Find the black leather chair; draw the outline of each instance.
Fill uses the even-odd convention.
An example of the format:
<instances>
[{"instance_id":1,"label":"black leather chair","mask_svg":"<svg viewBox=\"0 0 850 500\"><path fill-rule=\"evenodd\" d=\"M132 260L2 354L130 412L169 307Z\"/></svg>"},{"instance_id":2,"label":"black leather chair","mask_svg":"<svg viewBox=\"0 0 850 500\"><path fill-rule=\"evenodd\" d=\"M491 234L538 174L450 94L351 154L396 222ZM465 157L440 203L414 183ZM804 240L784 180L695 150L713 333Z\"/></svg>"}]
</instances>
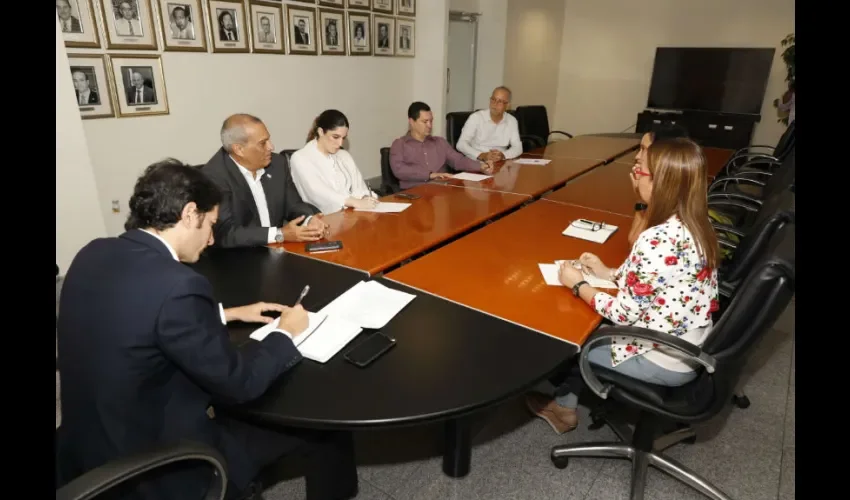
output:
<instances>
[{"instance_id":1,"label":"black leather chair","mask_svg":"<svg viewBox=\"0 0 850 500\"><path fill-rule=\"evenodd\" d=\"M459 140L463 127L473 111L465 111L461 112L450 112L446 114L446 130L445 134L447 140L452 147L456 148L457 141Z\"/></svg>"},{"instance_id":2,"label":"black leather chair","mask_svg":"<svg viewBox=\"0 0 850 500\"><path fill-rule=\"evenodd\" d=\"M711 498L726 500L728 496L692 471L661 453L666 448L683 441L695 439L694 430L687 427L662 435L661 430L666 423L686 424L706 421L716 416L726 405L754 347L775 322L790 302L795 290L795 256L794 225L788 225L775 235L766 256L748 275L726 312L715 326L701 349L676 337L636 327L622 326L600 327L584 344L579 362L580 371L590 390L600 397L638 410L639 416L633 433L609 414L594 416L611 426L622 442L611 443L591 443L557 446L551 450L551 459L558 468L566 468L569 458L582 457L625 458L632 460L631 499L642 499L649 465L659 468ZM636 337L675 349L701 365L700 372L694 381L679 387L662 387L621 375L613 371L590 365L586 356L591 349L613 337L624 335Z\"/></svg>"},{"instance_id":3,"label":"black leather chair","mask_svg":"<svg viewBox=\"0 0 850 500\"><path fill-rule=\"evenodd\" d=\"M775 146L761 145L751 145L737 151L732 155L723 168L718 176L731 176L742 170L746 171L750 168L754 167L759 168L760 164L764 164L764 160L768 160L769 163L780 164L785 158L794 148L796 144L795 127L795 122L791 122L783 133Z\"/></svg>"},{"instance_id":4,"label":"black leather chair","mask_svg":"<svg viewBox=\"0 0 850 500\"><path fill-rule=\"evenodd\" d=\"M93 499L119 485L147 472L173 463L192 460L205 462L213 467L214 475L209 489L203 500L222 500L225 496L227 484L227 475L224 459L216 449L202 443L184 442L179 444L167 446L109 462L78 477L56 489L56 500L84 500ZM60 463L58 455L56 463ZM59 476L57 471L57 482Z\"/></svg>"},{"instance_id":5,"label":"black leather chair","mask_svg":"<svg viewBox=\"0 0 850 500\"><path fill-rule=\"evenodd\" d=\"M279 154L284 157L287 163L288 164L289 164L292 154L293 154L298 150L296 149L282 149Z\"/></svg>"},{"instance_id":6,"label":"black leather chair","mask_svg":"<svg viewBox=\"0 0 850 500\"><path fill-rule=\"evenodd\" d=\"M548 116L545 106L539 105L531 105L529 106L520 106L516 108L516 117L518 122L520 134L523 140L523 150L526 151L547 145L552 134L560 134L572 139L573 135L566 132L557 130L553 131L550 130Z\"/></svg>"},{"instance_id":7,"label":"black leather chair","mask_svg":"<svg viewBox=\"0 0 850 500\"><path fill-rule=\"evenodd\" d=\"M394 174L390 165L390 147L380 148L380 156L382 180L380 189L383 195L390 195L395 193L401 191L399 180Z\"/></svg>"}]
</instances>

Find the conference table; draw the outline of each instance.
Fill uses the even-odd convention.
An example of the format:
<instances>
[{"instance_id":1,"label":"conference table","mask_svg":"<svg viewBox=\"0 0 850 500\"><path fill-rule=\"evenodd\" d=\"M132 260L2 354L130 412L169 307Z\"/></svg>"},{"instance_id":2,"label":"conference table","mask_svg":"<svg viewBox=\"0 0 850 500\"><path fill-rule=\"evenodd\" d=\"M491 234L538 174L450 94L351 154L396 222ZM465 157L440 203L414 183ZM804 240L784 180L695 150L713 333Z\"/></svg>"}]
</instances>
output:
<instances>
[{"instance_id":1,"label":"conference table","mask_svg":"<svg viewBox=\"0 0 850 500\"><path fill-rule=\"evenodd\" d=\"M378 213L347 210L325 216L330 226L330 239L344 243L341 251L309 255L301 242L259 248L208 250L194 267L211 280L214 291L225 307L264 301L292 304L306 284L311 288L302 303L307 310L318 311L357 283L368 279L415 296L381 331L397 340L397 345L366 368L358 368L343 358L348 345L324 364L305 359L276 382L257 400L222 410L267 426L349 430L443 422L445 427L443 470L450 477L462 477L470 471L472 415L525 392L563 367L603 319L564 286L546 284L537 264L577 258L584 252L594 252L610 267L618 266L630 252L627 237L632 219L634 199L627 176L639 139L580 136L529 152L523 157L552 159L546 166L504 163L487 182L431 182L405 190L419 198L408 202L390 194L381 200L412 203L403 213ZM602 244L562 235L569 224L580 218L616 225L618 229ZM258 325L228 324L233 341L243 349L253 349L258 344L248 336ZM570 188L589 194L586 199L550 200ZM348 344L353 345L376 331L366 329Z\"/></svg>"}]
</instances>

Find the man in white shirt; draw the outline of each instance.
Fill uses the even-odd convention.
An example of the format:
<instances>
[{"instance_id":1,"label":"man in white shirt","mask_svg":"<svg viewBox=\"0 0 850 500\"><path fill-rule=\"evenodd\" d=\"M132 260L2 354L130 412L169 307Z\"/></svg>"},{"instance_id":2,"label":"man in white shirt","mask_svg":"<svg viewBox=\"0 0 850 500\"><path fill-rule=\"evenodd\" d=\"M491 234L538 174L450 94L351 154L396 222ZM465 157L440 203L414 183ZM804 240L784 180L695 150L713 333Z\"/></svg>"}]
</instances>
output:
<instances>
[{"instance_id":1,"label":"man in white shirt","mask_svg":"<svg viewBox=\"0 0 850 500\"><path fill-rule=\"evenodd\" d=\"M303 201L292 179L289 167L284 159L276 153L267 128L259 118L246 114L237 114L226 118L221 129L222 146L202 168L203 172L214 181L223 193L218 222L215 228L215 247L232 247L263 246L271 243L316 241L326 236L328 228L318 208Z\"/></svg>"},{"instance_id":2,"label":"man in white shirt","mask_svg":"<svg viewBox=\"0 0 850 500\"><path fill-rule=\"evenodd\" d=\"M187 10L188 7L178 6L171 11L172 24L171 22L172 38L179 40L194 40L195 36L193 23L189 20L189 16Z\"/></svg>"},{"instance_id":3,"label":"man in white shirt","mask_svg":"<svg viewBox=\"0 0 850 500\"><path fill-rule=\"evenodd\" d=\"M501 86L495 89L491 95L489 109L477 111L470 115L464 126L457 144L456 149L468 157L482 161L498 161L515 158L522 154L522 143L520 137L517 120L511 115L506 112L511 102L511 91L507 87Z\"/></svg>"},{"instance_id":4,"label":"man in white shirt","mask_svg":"<svg viewBox=\"0 0 850 500\"><path fill-rule=\"evenodd\" d=\"M143 36L142 28L139 20L135 18L136 16L136 12L134 7L130 2L124 1L119 6L119 13L120 17L116 14L115 27L115 31L119 36L132 37L139 37Z\"/></svg>"}]
</instances>

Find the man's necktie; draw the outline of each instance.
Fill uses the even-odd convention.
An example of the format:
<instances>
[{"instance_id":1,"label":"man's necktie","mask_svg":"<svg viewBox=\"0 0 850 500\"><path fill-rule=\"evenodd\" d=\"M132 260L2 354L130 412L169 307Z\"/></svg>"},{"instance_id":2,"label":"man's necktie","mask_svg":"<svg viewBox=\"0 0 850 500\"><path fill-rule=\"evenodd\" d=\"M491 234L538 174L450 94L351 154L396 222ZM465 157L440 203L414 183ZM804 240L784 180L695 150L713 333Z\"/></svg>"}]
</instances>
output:
<instances>
[{"instance_id":1,"label":"man's necktie","mask_svg":"<svg viewBox=\"0 0 850 500\"><path fill-rule=\"evenodd\" d=\"M131 21L128 21L130 36L134 36L134 32L133 28L132 23Z\"/></svg>"},{"instance_id":2,"label":"man's necktie","mask_svg":"<svg viewBox=\"0 0 850 500\"><path fill-rule=\"evenodd\" d=\"M136 102L137 104L141 104L143 99L142 94L142 89L140 88L138 88L136 92Z\"/></svg>"}]
</instances>

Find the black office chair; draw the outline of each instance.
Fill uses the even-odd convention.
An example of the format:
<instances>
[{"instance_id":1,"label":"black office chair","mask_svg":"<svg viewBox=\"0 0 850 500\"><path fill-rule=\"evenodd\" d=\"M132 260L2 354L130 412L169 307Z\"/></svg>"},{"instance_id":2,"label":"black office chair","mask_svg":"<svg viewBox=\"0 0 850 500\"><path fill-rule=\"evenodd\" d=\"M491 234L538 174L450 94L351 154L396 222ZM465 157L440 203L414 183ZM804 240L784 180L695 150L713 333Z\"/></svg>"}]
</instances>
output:
<instances>
[{"instance_id":1,"label":"black office chair","mask_svg":"<svg viewBox=\"0 0 850 500\"><path fill-rule=\"evenodd\" d=\"M550 130L548 116L545 106L539 105L532 105L530 106L520 106L516 108L516 117L518 122L520 135L523 141L523 150L526 151L548 145L551 134L560 134L572 139L573 135L566 132L557 130L553 131Z\"/></svg>"},{"instance_id":2,"label":"black office chair","mask_svg":"<svg viewBox=\"0 0 850 500\"><path fill-rule=\"evenodd\" d=\"M205 444L192 442L184 442L179 444L166 446L109 462L82 475L56 489L56 500L87 500L92 499L131 479L150 471L173 463L194 460L205 462L211 465L214 470L212 482L204 500L222 500L226 494L227 476L224 459L217 450ZM56 463L59 463L58 452ZM57 483L59 478L57 471Z\"/></svg>"},{"instance_id":3,"label":"black office chair","mask_svg":"<svg viewBox=\"0 0 850 500\"><path fill-rule=\"evenodd\" d=\"M766 159L770 163L781 164L784 159L794 148L796 144L795 127L795 122L791 122L783 133L775 146L761 145L751 145L744 148L740 149L733 154L720 172L718 176L731 176L742 170L745 171L753 167L760 168Z\"/></svg>"},{"instance_id":4,"label":"black office chair","mask_svg":"<svg viewBox=\"0 0 850 500\"><path fill-rule=\"evenodd\" d=\"M279 154L284 157L288 165L291 159L292 154L293 154L298 150L296 149L282 149Z\"/></svg>"},{"instance_id":5,"label":"black office chair","mask_svg":"<svg viewBox=\"0 0 850 500\"><path fill-rule=\"evenodd\" d=\"M471 114L474 112L470 111L464 111L462 112L450 112L446 114L446 138L450 145L455 148L462 132L463 127Z\"/></svg>"},{"instance_id":6,"label":"black office chair","mask_svg":"<svg viewBox=\"0 0 850 500\"><path fill-rule=\"evenodd\" d=\"M640 411L634 433L607 414L601 415L623 442L612 443L591 443L557 446L551 450L551 459L558 468L565 468L572 457L628 458L633 462L630 499L642 499L649 465L659 468L713 499L726 500L728 496L682 464L663 455L662 451L677 443L696 438L693 429L686 427L665 435L659 435L661 427L667 422L692 423L706 421L716 416L728 402L737 381L754 347L775 322L789 304L795 291L795 233L793 225L788 225L773 237L768 254L748 275L726 312L715 326L701 349L674 336L630 326L611 326L599 328L584 344L579 362L581 373L589 389L603 399L610 399ZM636 337L677 350L702 366L696 380L679 387L663 387L640 381L588 363L587 354L594 346L623 335Z\"/></svg>"},{"instance_id":7,"label":"black office chair","mask_svg":"<svg viewBox=\"0 0 850 500\"><path fill-rule=\"evenodd\" d=\"M390 147L380 148L381 176L382 174L381 190L383 195L390 195L395 193L401 191L399 180L394 174L390 165Z\"/></svg>"}]
</instances>

